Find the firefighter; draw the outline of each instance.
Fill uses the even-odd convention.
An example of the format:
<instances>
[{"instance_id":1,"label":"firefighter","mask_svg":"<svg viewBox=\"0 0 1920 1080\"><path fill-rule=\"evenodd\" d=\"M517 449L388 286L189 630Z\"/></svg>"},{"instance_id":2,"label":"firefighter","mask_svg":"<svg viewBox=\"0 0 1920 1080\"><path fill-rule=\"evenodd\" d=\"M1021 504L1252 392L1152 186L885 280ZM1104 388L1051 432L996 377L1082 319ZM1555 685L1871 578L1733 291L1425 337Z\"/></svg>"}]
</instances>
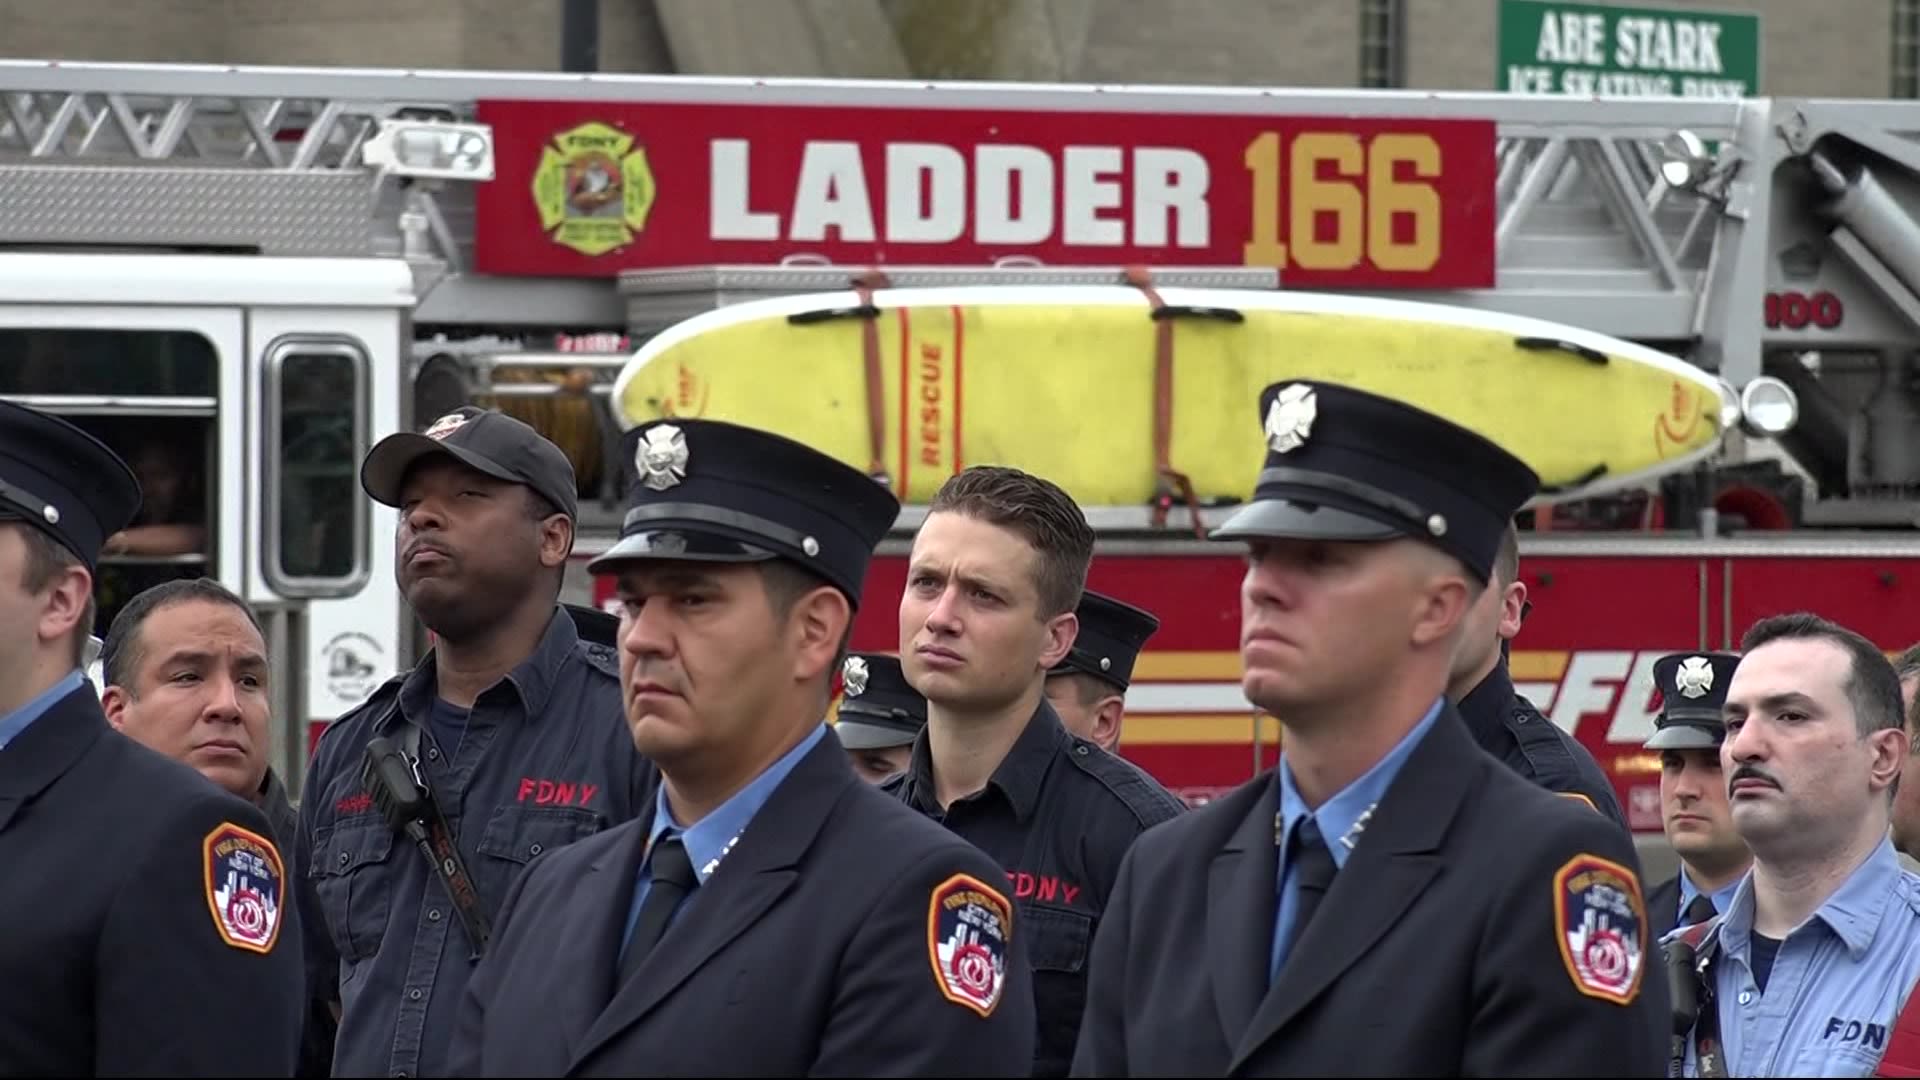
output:
<instances>
[{"instance_id":1,"label":"firefighter","mask_svg":"<svg viewBox=\"0 0 1920 1080\"><path fill-rule=\"evenodd\" d=\"M825 713L873 550L897 518L900 506L886 488L837 460L779 436L713 420L644 423L627 434L641 468L619 541L588 568L615 577L623 612L621 658L630 737L665 779L643 818L534 860L517 886L461 1011L454 1076L1023 1076L1032 1059L1034 1014L1023 946L1030 935L998 868L985 854L921 818L855 775Z\"/></svg>"},{"instance_id":2,"label":"firefighter","mask_svg":"<svg viewBox=\"0 0 1920 1080\"><path fill-rule=\"evenodd\" d=\"M0 401L0 711L0 971L0 1068L9 1074L42 1076L215 1075L288 1076L295 1069L304 1000L298 918L288 901L288 869L266 813L179 762L113 733L80 664L93 617L93 576L103 540L132 520L141 496L132 471L103 444L61 419Z\"/></svg>"},{"instance_id":3,"label":"firefighter","mask_svg":"<svg viewBox=\"0 0 1920 1080\"><path fill-rule=\"evenodd\" d=\"M1519 579L1518 532L1510 521L1503 533L1492 578L1468 614L1450 675L1448 693L1476 742L1489 753L1540 786L1588 805L1626 830L1629 826L1612 784L1590 751L1564 730L1543 716L1530 700L1515 691L1508 668L1508 644L1519 631L1528 604L1526 584Z\"/></svg>"},{"instance_id":4,"label":"firefighter","mask_svg":"<svg viewBox=\"0 0 1920 1080\"><path fill-rule=\"evenodd\" d=\"M842 698L837 710L835 732L861 779L877 785L907 769L914 740L926 722L926 700L905 680L898 657L883 654L865 653L849 655L842 666Z\"/></svg>"},{"instance_id":5,"label":"firefighter","mask_svg":"<svg viewBox=\"0 0 1920 1080\"><path fill-rule=\"evenodd\" d=\"M280 775L270 766L270 663L263 631L251 606L223 585L209 578L181 578L148 588L130 599L115 616L101 649L102 704L109 723L125 735L194 768L209 780L259 807L268 816L273 840L282 853L298 849L298 817ZM297 1076L329 1076L336 1025L325 994L316 992L309 1006Z\"/></svg>"},{"instance_id":6,"label":"firefighter","mask_svg":"<svg viewBox=\"0 0 1920 1080\"><path fill-rule=\"evenodd\" d=\"M1722 708L1739 656L1726 652L1676 653L1656 660L1653 675L1662 700L1654 731L1643 747L1661 755L1661 804L1664 832L1680 863L1679 873L1651 889L1648 899L1649 918L1657 936L1680 926L1702 922L1727 909L1751 862L1751 854L1733 826L1719 751L1725 730Z\"/></svg>"},{"instance_id":7,"label":"firefighter","mask_svg":"<svg viewBox=\"0 0 1920 1080\"><path fill-rule=\"evenodd\" d=\"M1046 696L1068 731L1111 752L1119 752L1126 697L1138 653L1159 626L1159 619L1150 612L1088 588L1077 607L1078 631L1067 655L1051 669L1045 684Z\"/></svg>"},{"instance_id":8,"label":"firefighter","mask_svg":"<svg viewBox=\"0 0 1920 1080\"><path fill-rule=\"evenodd\" d=\"M1699 1011L1683 1054L1683 1075L1856 1077L1873 1075L1908 1076L1920 1071L1919 1009L1910 994L1920 973L1920 876L1903 869L1889 835L1889 799L1909 752L1897 673L1880 649L1859 634L1810 613L1763 618L1744 634L1724 705L1726 733L1720 750L1735 827L1753 853L1753 867L1721 916L1672 935L1695 949Z\"/></svg>"},{"instance_id":9,"label":"firefighter","mask_svg":"<svg viewBox=\"0 0 1920 1080\"><path fill-rule=\"evenodd\" d=\"M1090 999L1073 1070L1076 1076L1479 1075L1662 1075L1669 1001L1651 952L1637 857L1630 836L1596 813L1528 782L1479 749L1444 691L1466 615L1490 580L1503 529L1539 483L1526 464L1480 436L1400 402L1335 384L1296 381L1267 387L1260 402L1269 447L1253 499L1211 535L1248 545L1241 592L1242 692L1284 727L1279 764L1236 790L1140 836L1127 855L1090 959Z\"/></svg>"},{"instance_id":10,"label":"firefighter","mask_svg":"<svg viewBox=\"0 0 1920 1080\"><path fill-rule=\"evenodd\" d=\"M306 924L309 971L340 998L335 1074L437 1076L445 1073L453 1013L510 884L531 858L633 818L650 799L651 773L634 753L622 711L617 658L610 647L581 640L579 626L593 622L558 602L578 509L574 472L560 449L522 422L497 412L463 408L436 419L424 433L397 432L376 443L361 466L362 487L376 502L398 509L394 576L411 610L434 635L433 649L415 666L376 688L367 701L329 725L315 749L301 803L303 910L319 913ZM382 810L363 777L370 745L391 745L405 757L430 799L428 842L439 836L459 858L433 859Z\"/></svg>"},{"instance_id":11,"label":"firefighter","mask_svg":"<svg viewBox=\"0 0 1920 1080\"><path fill-rule=\"evenodd\" d=\"M1094 537L1079 507L1055 484L1015 468L975 465L951 477L939 488L915 537L899 608L901 665L908 679L928 700L928 723L905 774L887 785L900 798L992 855L1013 883L1028 935L1039 1029L1033 1076L1066 1076L1088 988L1088 951L1125 851L1140 833L1185 811L1185 804L1138 767L1069 732L1044 695L1048 672L1070 653Z\"/></svg>"}]
</instances>

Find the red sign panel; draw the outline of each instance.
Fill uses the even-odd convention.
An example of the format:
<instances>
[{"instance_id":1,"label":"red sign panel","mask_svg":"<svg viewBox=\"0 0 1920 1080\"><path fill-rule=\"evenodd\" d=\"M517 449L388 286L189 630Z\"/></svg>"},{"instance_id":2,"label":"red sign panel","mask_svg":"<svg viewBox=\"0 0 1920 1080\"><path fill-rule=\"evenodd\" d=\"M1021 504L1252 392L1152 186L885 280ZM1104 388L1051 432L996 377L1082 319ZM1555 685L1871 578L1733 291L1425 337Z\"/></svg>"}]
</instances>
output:
<instances>
[{"instance_id":1,"label":"red sign panel","mask_svg":"<svg viewBox=\"0 0 1920 1080\"><path fill-rule=\"evenodd\" d=\"M1492 121L1144 113L954 110L901 107L778 106L486 101L477 116L495 130L497 178L477 190L475 262L482 273L606 277L631 269L723 263L772 265L795 256L842 265L985 265L1013 257L1053 265L1238 266L1276 268L1284 285L1299 288L1474 288L1494 285L1495 129Z\"/></svg>"}]
</instances>

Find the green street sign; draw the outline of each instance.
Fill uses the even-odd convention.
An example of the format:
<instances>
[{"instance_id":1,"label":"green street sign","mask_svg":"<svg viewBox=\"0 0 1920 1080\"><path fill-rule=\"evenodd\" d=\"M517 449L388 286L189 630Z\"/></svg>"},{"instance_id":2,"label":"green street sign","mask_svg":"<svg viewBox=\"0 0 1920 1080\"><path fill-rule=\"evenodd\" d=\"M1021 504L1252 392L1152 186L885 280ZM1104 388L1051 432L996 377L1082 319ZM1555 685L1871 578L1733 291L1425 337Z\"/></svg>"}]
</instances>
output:
<instances>
[{"instance_id":1,"label":"green street sign","mask_svg":"<svg viewBox=\"0 0 1920 1080\"><path fill-rule=\"evenodd\" d=\"M1757 95L1760 84L1760 19L1757 14L1719 10L1685 10L1529 0L1499 0L1497 87L1503 91L1598 96L1662 96L1726 98Z\"/></svg>"}]
</instances>

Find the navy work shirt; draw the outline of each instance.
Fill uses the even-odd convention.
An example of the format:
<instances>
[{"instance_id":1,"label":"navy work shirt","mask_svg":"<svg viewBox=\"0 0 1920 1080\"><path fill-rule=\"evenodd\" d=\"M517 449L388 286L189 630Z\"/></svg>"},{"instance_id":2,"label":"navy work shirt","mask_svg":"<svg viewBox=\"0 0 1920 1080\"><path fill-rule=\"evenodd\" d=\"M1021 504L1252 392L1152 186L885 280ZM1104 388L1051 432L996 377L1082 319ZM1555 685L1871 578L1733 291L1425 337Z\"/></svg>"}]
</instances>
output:
<instances>
[{"instance_id":1,"label":"navy work shirt","mask_svg":"<svg viewBox=\"0 0 1920 1080\"><path fill-rule=\"evenodd\" d=\"M1113 887L1122 857L1141 831L1185 811L1185 804L1134 764L1068 732L1050 705L1043 701L984 789L952 803L943 813L939 805L925 730L915 741L909 770L886 782L886 789L991 855L1005 870L1027 938L1038 1024L1034 1077L1068 1076L1085 1002L1088 954L1093 933Z\"/></svg>"},{"instance_id":2,"label":"navy work shirt","mask_svg":"<svg viewBox=\"0 0 1920 1080\"><path fill-rule=\"evenodd\" d=\"M1458 703L1457 708L1476 744L1515 771L1549 791L1581 799L1625 830L1629 827L1612 783L1588 749L1538 711L1533 704L1514 690L1505 662L1496 664L1486 677Z\"/></svg>"},{"instance_id":3,"label":"navy work shirt","mask_svg":"<svg viewBox=\"0 0 1920 1080\"><path fill-rule=\"evenodd\" d=\"M425 776L491 918L523 865L539 854L635 817L652 797L653 771L635 750L625 719L615 651L579 640L573 619L559 607L535 653L476 699L456 748L441 745L441 728L432 722L436 685L433 655L328 727L315 751L300 809L302 898L309 973L324 989L335 974L343 1012L334 1057L335 1076L437 1076L446 1073L452 1018L474 966L474 950L444 883L415 845L391 830L362 785L364 746L378 734L398 740L404 724L420 729L419 755Z\"/></svg>"}]
</instances>

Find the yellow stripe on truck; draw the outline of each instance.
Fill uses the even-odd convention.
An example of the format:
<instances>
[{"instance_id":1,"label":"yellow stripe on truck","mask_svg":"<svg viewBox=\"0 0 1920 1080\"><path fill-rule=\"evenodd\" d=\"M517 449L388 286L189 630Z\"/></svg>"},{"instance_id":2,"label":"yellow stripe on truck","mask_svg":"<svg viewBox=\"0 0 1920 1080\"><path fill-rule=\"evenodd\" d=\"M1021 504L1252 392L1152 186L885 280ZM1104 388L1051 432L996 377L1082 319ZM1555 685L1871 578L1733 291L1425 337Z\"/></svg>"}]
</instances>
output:
<instances>
[{"instance_id":1,"label":"yellow stripe on truck","mask_svg":"<svg viewBox=\"0 0 1920 1080\"><path fill-rule=\"evenodd\" d=\"M1199 745L1251 745L1256 731L1254 714L1139 714L1127 716L1123 722L1122 746ZM1280 728L1277 720L1269 716L1259 716L1258 737L1263 746L1275 745L1280 737Z\"/></svg>"}]
</instances>

